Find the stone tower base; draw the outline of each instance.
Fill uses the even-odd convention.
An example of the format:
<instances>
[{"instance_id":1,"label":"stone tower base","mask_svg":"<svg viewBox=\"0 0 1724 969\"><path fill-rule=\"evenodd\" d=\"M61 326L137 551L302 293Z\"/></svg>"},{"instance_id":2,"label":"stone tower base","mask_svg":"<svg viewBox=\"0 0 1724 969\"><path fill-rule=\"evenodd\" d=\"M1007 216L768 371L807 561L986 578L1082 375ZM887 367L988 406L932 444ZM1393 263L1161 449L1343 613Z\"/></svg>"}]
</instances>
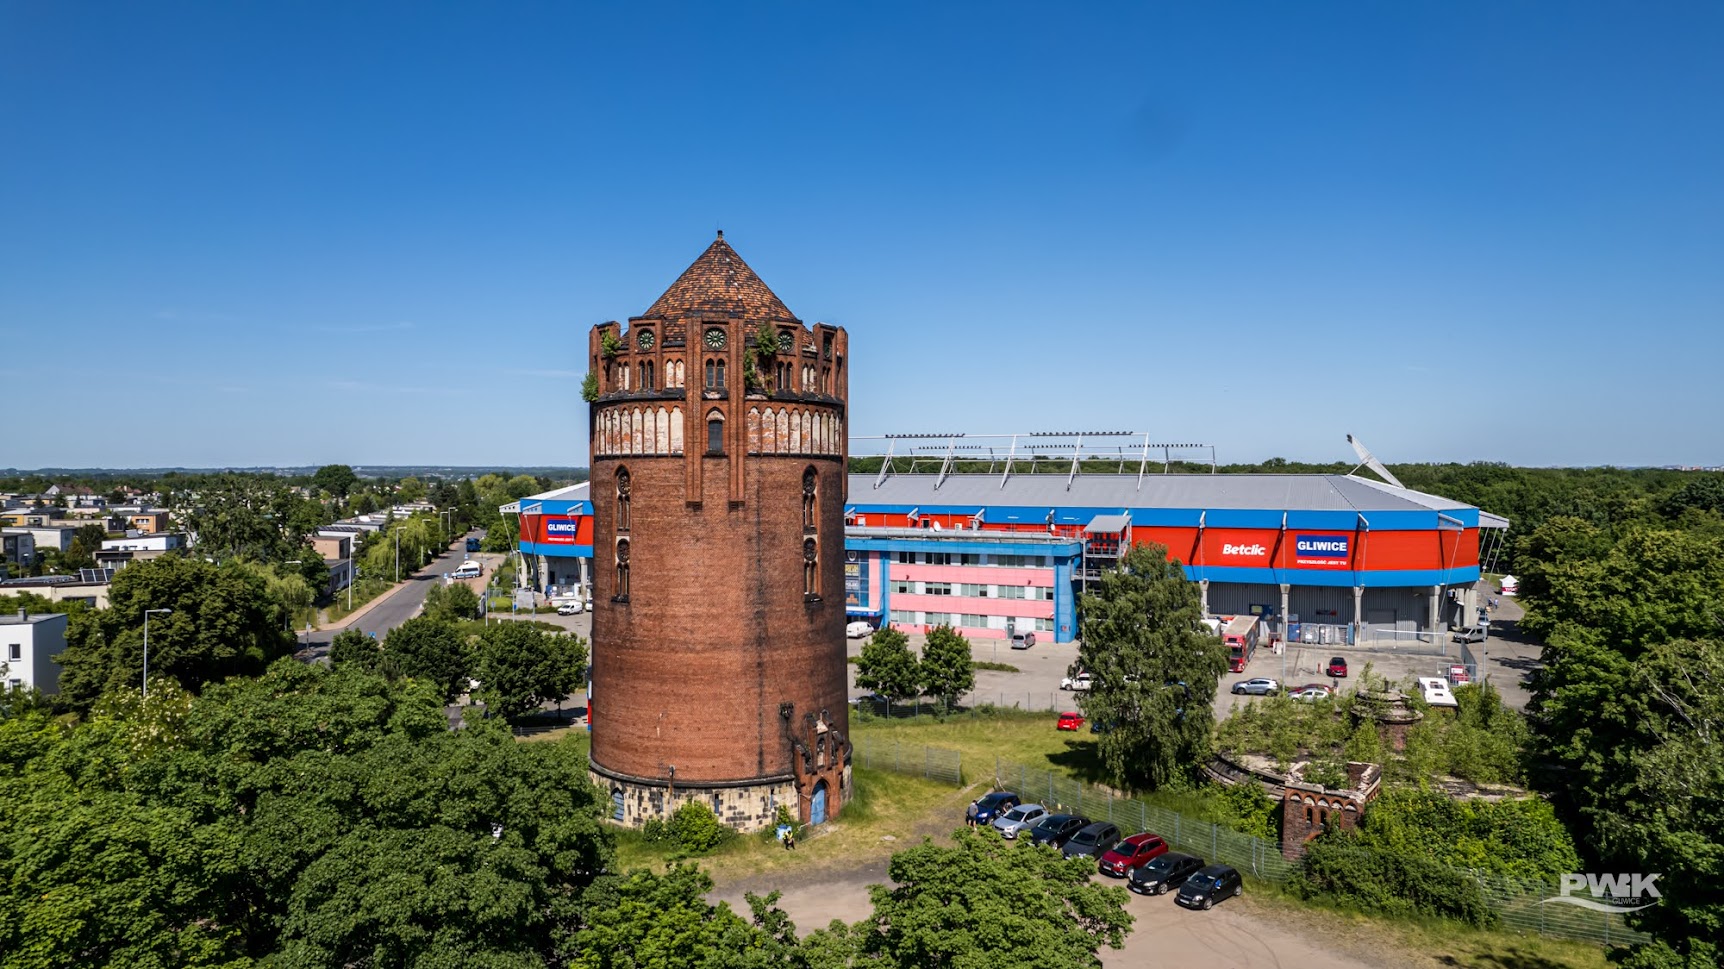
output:
<instances>
[{"instance_id":1,"label":"stone tower base","mask_svg":"<svg viewBox=\"0 0 1724 969\"><path fill-rule=\"evenodd\" d=\"M674 784L637 778L624 778L593 768L589 779L612 799L611 820L629 827L639 827L650 819L666 819L685 802L699 801L712 809L721 823L742 833L752 833L774 826L779 805L787 805L793 817L803 818L806 812L800 809L794 778L789 776L721 785ZM621 815L617 815L615 806L619 792L621 796Z\"/></svg>"}]
</instances>

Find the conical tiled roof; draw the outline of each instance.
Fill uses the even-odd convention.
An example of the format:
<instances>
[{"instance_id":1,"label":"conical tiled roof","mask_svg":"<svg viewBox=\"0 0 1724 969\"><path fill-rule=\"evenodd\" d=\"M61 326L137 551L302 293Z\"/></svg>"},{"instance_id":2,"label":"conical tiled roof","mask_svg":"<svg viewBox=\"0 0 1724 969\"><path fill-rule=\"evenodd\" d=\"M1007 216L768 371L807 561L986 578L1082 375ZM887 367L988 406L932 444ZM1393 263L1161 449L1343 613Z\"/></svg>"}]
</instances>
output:
<instances>
[{"instance_id":1,"label":"conical tiled roof","mask_svg":"<svg viewBox=\"0 0 1724 969\"><path fill-rule=\"evenodd\" d=\"M797 319L772 291L724 240L721 231L717 238L646 311L643 317L670 317L693 316L763 320L771 319L792 320Z\"/></svg>"}]
</instances>

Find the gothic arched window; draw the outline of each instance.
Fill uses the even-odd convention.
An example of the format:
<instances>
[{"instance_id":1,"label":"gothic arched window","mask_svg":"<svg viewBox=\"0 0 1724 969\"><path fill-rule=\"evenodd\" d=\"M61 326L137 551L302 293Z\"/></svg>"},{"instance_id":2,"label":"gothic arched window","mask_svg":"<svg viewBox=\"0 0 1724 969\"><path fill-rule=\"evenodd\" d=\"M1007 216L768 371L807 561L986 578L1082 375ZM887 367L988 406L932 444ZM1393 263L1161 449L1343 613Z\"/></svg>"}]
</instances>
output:
<instances>
[{"instance_id":1,"label":"gothic arched window","mask_svg":"<svg viewBox=\"0 0 1724 969\"><path fill-rule=\"evenodd\" d=\"M812 466L804 471L802 486L803 527L805 531L814 531L817 526L817 515L818 479L817 472Z\"/></svg>"},{"instance_id":2,"label":"gothic arched window","mask_svg":"<svg viewBox=\"0 0 1724 969\"><path fill-rule=\"evenodd\" d=\"M805 592L805 600L814 600L819 598L818 545L816 539L809 537L804 540L803 547L803 569Z\"/></svg>"},{"instance_id":3,"label":"gothic arched window","mask_svg":"<svg viewBox=\"0 0 1724 969\"><path fill-rule=\"evenodd\" d=\"M619 468L616 473L615 518L615 531L619 533L627 533L630 529L631 478L627 468Z\"/></svg>"},{"instance_id":4,"label":"gothic arched window","mask_svg":"<svg viewBox=\"0 0 1724 969\"><path fill-rule=\"evenodd\" d=\"M616 545L616 586L613 601L627 602L629 598L630 582L630 544L628 539L619 539Z\"/></svg>"}]
</instances>

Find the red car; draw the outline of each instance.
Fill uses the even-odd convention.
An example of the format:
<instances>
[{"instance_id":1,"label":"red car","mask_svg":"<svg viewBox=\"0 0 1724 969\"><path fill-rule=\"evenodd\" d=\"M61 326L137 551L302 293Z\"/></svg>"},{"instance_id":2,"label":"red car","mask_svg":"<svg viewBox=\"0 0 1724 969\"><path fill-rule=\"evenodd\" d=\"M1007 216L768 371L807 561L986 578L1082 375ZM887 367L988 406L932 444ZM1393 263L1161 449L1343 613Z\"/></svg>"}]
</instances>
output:
<instances>
[{"instance_id":1,"label":"red car","mask_svg":"<svg viewBox=\"0 0 1724 969\"><path fill-rule=\"evenodd\" d=\"M1122 840L1100 856L1098 867L1100 873L1116 877L1125 877L1134 870L1168 851L1169 847L1162 837L1153 833L1141 833Z\"/></svg>"},{"instance_id":2,"label":"red car","mask_svg":"<svg viewBox=\"0 0 1724 969\"><path fill-rule=\"evenodd\" d=\"M1466 666L1459 664L1449 666L1447 679L1452 684L1457 685L1470 683L1470 676Z\"/></svg>"},{"instance_id":3,"label":"red car","mask_svg":"<svg viewBox=\"0 0 1724 969\"><path fill-rule=\"evenodd\" d=\"M1056 727L1058 730L1069 731L1078 731L1085 722L1083 716L1074 712L1065 712L1060 714Z\"/></svg>"},{"instance_id":4,"label":"red car","mask_svg":"<svg viewBox=\"0 0 1724 969\"><path fill-rule=\"evenodd\" d=\"M1348 667L1345 658L1337 656L1330 659L1326 671L1326 675L1336 678L1346 678L1348 675Z\"/></svg>"}]
</instances>

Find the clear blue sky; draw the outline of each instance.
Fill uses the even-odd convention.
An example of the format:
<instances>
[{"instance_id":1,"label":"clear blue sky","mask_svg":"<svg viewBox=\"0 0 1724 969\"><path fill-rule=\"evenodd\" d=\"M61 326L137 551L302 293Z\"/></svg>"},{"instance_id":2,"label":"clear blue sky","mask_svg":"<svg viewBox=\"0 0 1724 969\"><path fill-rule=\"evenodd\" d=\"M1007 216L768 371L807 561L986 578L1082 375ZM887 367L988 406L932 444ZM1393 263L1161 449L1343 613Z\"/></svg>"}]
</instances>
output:
<instances>
[{"instance_id":1,"label":"clear blue sky","mask_svg":"<svg viewBox=\"0 0 1724 969\"><path fill-rule=\"evenodd\" d=\"M8 410L0 467L349 463L585 464L587 447L579 381L588 326L642 312L719 229L801 318L844 324L852 335L852 431L1125 429L1217 444L1222 460L1345 459L1350 431L1388 460L1501 460L1527 464L1724 462L1724 6L1717 3L1089 4L48 3L2 0L0 21L0 388Z\"/></svg>"}]
</instances>

